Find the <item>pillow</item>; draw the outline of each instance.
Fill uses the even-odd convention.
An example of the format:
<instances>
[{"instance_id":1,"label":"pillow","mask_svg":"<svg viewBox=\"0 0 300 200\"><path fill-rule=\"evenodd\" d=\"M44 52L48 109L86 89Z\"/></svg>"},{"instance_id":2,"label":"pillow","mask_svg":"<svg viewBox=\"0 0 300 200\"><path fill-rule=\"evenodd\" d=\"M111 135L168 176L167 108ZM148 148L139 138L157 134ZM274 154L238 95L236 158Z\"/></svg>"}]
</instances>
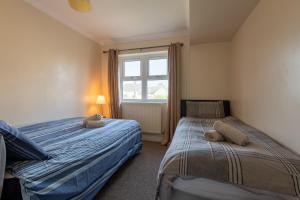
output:
<instances>
[{"instance_id":1,"label":"pillow","mask_svg":"<svg viewBox=\"0 0 300 200\"><path fill-rule=\"evenodd\" d=\"M238 129L232 126L221 121L216 121L213 126L214 129L223 135L226 139L227 140L238 145L243 146L247 145L249 142L249 137L244 133Z\"/></svg>"},{"instance_id":2,"label":"pillow","mask_svg":"<svg viewBox=\"0 0 300 200\"><path fill-rule=\"evenodd\" d=\"M87 120L85 123L85 127L88 128L100 128L105 126L105 124L103 120Z\"/></svg>"},{"instance_id":3,"label":"pillow","mask_svg":"<svg viewBox=\"0 0 300 200\"><path fill-rule=\"evenodd\" d=\"M221 118L225 117L223 102L221 101L187 101L187 117L206 118Z\"/></svg>"},{"instance_id":4,"label":"pillow","mask_svg":"<svg viewBox=\"0 0 300 200\"><path fill-rule=\"evenodd\" d=\"M0 121L0 133L3 137L5 141L6 148L7 154L7 158L13 160L42 160L49 159L50 157L41 147L18 130L5 122L1 120Z\"/></svg>"}]
</instances>

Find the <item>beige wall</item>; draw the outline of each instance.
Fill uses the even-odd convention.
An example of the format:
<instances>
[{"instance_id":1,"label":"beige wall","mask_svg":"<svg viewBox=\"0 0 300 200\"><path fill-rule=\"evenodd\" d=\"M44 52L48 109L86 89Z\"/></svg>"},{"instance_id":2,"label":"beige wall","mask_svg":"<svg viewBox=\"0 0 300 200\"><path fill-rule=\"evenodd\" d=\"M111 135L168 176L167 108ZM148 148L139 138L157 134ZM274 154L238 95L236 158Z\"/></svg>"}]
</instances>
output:
<instances>
[{"instance_id":1,"label":"beige wall","mask_svg":"<svg viewBox=\"0 0 300 200\"><path fill-rule=\"evenodd\" d=\"M264 131L284 145L299 153L300 153L300 147L299 143L300 139L299 125L300 115L300 11L300 0L263 0L258 5L235 36L233 42L233 48L231 78L233 114L253 126Z\"/></svg>"},{"instance_id":2,"label":"beige wall","mask_svg":"<svg viewBox=\"0 0 300 200\"><path fill-rule=\"evenodd\" d=\"M186 73L188 73L189 82L190 82L188 89L189 99L229 99L229 73L231 58L231 43L227 42L228 43L215 43L192 45L190 48L190 67Z\"/></svg>"},{"instance_id":3,"label":"beige wall","mask_svg":"<svg viewBox=\"0 0 300 200\"><path fill-rule=\"evenodd\" d=\"M182 67L181 71L182 89L182 99L225 99L229 98L229 74L231 54L231 43L227 42L223 43L199 44L190 46L189 39L188 37L176 37L174 38L169 38L157 40L123 43L103 46L104 51L111 48L123 49L141 47L163 45L169 44L172 42L180 42L184 43L182 54ZM101 82L102 90L104 95L108 97L107 84L107 54L102 54L101 77L102 75Z\"/></svg>"},{"instance_id":4,"label":"beige wall","mask_svg":"<svg viewBox=\"0 0 300 200\"><path fill-rule=\"evenodd\" d=\"M96 44L28 5L21 0L2 0L0 8L0 91L1 95L0 102L0 118L15 124L19 124L63 118L87 114L95 112L95 108L94 102L99 89L100 47Z\"/></svg>"}]
</instances>

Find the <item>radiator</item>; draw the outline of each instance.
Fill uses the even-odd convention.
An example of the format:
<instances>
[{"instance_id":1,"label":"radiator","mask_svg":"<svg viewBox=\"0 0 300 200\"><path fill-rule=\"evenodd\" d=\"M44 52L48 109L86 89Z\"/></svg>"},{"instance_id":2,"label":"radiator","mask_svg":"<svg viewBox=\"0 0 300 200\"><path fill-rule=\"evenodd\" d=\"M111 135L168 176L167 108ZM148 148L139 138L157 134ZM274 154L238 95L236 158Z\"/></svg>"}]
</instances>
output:
<instances>
[{"instance_id":1,"label":"radiator","mask_svg":"<svg viewBox=\"0 0 300 200\"><path fill-rule=\"evenodd\" d=\"M152 133L161 134L163 131L162 123L163 119L163 109L164 104L156 103L122 103L122 117L126 119L132 119L136 120L141 124L142 132L147 133Z\"/></svg>"}]
</instances>

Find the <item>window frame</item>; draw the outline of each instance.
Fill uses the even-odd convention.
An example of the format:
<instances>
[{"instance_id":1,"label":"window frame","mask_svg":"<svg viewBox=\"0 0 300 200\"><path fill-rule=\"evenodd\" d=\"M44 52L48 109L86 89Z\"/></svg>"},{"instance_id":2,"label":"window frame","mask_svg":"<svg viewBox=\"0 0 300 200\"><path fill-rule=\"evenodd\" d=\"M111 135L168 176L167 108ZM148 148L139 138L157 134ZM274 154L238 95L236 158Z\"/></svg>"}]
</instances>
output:
<instances>
[{"instance_id":1,"label":"window frame","mask_svg":"<svg viewBox=\"0 0 300 200\"><path fill-rule=\"evenodd\" d=\"M167 69L168 67L168 52L166 51L161 51L157 52L153 52L136 54L124 54L119 55L120 83L120 96L121 102L130 102L151 103L166 103L168 99L148 99L148 90L147 81L150 80L167 80L167 82L169 78L168 69L167 70L167 75L162 75L150 76L149 73L149 68L150 60L167 59ZM141 99L123 99L123 81L141 81L142 85L142 88ZM128 77L125 76L125 62L132 61L137 61L135 60L139 60L141 64L140 67L140 76L136 76Z\"/></svg>"}]
</instances>

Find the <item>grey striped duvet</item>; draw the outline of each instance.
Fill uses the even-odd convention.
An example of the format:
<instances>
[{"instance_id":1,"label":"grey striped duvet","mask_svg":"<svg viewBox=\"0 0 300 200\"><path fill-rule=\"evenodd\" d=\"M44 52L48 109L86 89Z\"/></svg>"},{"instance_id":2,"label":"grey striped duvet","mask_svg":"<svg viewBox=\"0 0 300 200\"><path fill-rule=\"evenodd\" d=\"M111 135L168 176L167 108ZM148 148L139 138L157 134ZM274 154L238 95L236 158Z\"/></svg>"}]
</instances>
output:
<instances>
[{"instance_id":1,"label":"grey striped duvet","mask_svg":"<svg viewBox=\"0 0 300 200\"><path fill-rule=\"evenodd\" d=\"M185 118L181 119L176 130L173 140L167 152L162 161L159 169L157 195L157 199L168 199L172 190L172 183L179 177L184 179L201 178L206 178L258 190L269 191L280 196L282 195L298 199L300 196L300 157L282 146L263 133L243 123L237 119L232 117L223 118L224 122L230 124L246 133L250 139L250 144L244 147L225 142L209 142L205 140L203 135L204 131L212 129L213 124L217 119L207 119Z\"/></svg>"}]
</instances>

